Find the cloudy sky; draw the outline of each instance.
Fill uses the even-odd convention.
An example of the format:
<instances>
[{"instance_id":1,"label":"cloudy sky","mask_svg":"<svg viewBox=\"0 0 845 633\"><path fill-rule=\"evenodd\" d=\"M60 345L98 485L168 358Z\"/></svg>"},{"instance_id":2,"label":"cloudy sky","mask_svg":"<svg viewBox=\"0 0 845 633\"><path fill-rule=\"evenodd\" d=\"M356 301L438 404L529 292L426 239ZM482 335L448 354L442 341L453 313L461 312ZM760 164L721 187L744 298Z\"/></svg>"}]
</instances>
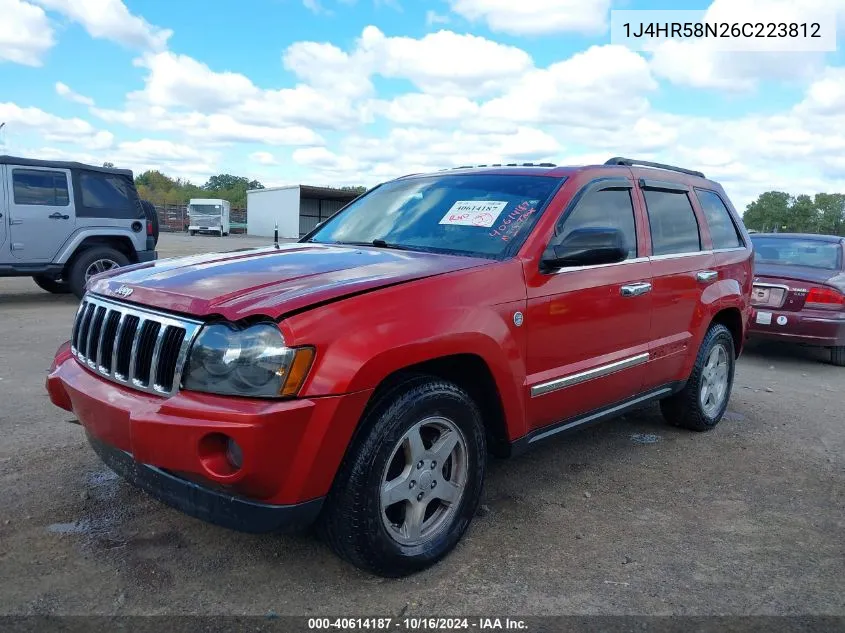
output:
<instances>
[{"instance_id":1,"label":"cloudy sky","mask_svg":"<svg viewBox=\"0 0 845 633\"><path fill-rule=\"evenodd\" d=\"M153 168L202 184L210 174L225 172L257 178L265 184L374 184L398 175L464 164L541 161L569 164L601 162L614 155L639 157L698 168L723 183L739 208L767 189L794 192L845 191L845 56L840 52L728 53L690 42L667 43L645 53L610 42L610 9L707 9L711 15L765 19L787 0L650 1L646 0L107 0L0 0L0 123L0 153L112 163L138 171ZM845 0L801 0L802 11L839 12L838 30L845 34Z\"/></svg>"}]
</instances>

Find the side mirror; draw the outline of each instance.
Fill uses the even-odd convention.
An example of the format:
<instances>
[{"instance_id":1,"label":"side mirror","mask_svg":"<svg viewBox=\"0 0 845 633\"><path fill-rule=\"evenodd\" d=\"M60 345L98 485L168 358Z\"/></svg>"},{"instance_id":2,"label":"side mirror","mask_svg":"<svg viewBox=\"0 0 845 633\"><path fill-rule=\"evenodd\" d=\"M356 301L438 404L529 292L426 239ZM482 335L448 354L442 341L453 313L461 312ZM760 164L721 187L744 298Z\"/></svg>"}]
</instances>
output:
<instances>
[{"instance_id":1,"label":"side mirror","mask_svg":"<svg viewBox=\"0 0 845 633\"><path fill-rule=\"evenodd\" d=\"M541 261L541 265L547 269L555 269L564 267L606 264L624 261L628 255L628 248L624 234L621 230L610 227L586 227L573 230L559 244L553 244L548 248Z\"/></svg>"}]
</instances>

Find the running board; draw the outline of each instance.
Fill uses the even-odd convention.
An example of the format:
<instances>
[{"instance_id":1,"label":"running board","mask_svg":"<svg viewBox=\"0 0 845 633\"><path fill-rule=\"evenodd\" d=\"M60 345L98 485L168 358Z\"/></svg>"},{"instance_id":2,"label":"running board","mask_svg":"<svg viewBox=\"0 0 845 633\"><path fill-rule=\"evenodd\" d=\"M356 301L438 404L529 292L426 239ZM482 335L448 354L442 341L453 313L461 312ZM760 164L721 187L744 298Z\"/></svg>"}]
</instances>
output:
<instances>
[{"instance_id":1,"label":"running board","mask_svg":"<svg viewBox=\"0 0 845 633\"><path fill-rule=\"evenodd\" d=\"M637 395L612 405L605 407L537 429L511 443L511 456L520 455L538 443L557 436L578 430L599 422L617 417L629 411L662 399L680 391L686 383L682 382L671 383Z\"/></svg>"}]
</instances>

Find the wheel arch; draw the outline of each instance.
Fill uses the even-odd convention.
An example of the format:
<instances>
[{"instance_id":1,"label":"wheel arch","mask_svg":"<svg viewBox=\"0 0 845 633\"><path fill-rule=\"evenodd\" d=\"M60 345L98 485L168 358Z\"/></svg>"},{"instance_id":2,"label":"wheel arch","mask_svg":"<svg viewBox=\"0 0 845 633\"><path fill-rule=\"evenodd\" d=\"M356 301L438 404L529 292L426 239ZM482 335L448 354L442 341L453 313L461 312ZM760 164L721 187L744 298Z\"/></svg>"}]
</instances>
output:
<instances>
[{"instance_id":1,"label":"wheel arch","mask_svg":"<svg viewBox=\"0 0 845 633\"><path fill-rule=\"evenodd\" d=\"M743 321L741 311L736 307L728 307L722 309L715 313L708 327L708 331L714 324L720 324L726 327L730 332L734 341L734 351L735 359L741 355L743 347L744 335Z\"/></svg>"},{"instance_id":2,"label":"wheel arch","mask_svg":"<svg viewBox=\"0 0 845 633\"><path fill-rule=\"evenodd\" d=\"M362 414L362 419L391 392L413 379L425 377L449 381L464 389L481 411L490 452L499 457L507 457L510 453L510 443L507 420L504 403L493 373L489 365L480 355L473 353L458 353L433 358L402 367L385 376L376 387Z\"/></svg>"},{"instance_id":3,"label":"wheel arch","mask_svg":"<svg viewBox=\"0 0 845 633\"><path fill-rule=\"evenodd\" d=\"M64 246L55 262L68 266L85 250L93 247L104 246L114 248L122 253L129 259L130 263L138 263L138 258L136 248L129 231L123 231L112 233L96 233L84 231L76 235L68 245Z\"/></svg>"}]
</instances>

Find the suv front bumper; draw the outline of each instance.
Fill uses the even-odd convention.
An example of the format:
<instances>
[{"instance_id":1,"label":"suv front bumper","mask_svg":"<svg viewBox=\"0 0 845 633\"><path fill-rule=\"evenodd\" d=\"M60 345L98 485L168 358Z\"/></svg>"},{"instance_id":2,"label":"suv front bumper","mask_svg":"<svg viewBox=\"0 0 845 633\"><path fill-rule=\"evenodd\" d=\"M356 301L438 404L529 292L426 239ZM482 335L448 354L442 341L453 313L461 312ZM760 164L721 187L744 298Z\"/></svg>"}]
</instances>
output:
<instances>
[{"instance_id":1,"label":"suv front bumper","mask_svg":"<svg viewBox=\"0 0 845 633\"><path fill-rule=\"evenodd\" d=\"M371 391L316 398L280 401L236 398L181 391L168 399L132 389L102 379L84 367L72 356L67 342L58 351L45 383L52 403L75 414L100 458L118 474L159 500L199 519L241 531L254 532L301 529L313 521L318 515ZM233 438L241 448L242 466L236 470L227 465L222 437Z\"/></svg>"}]
</instances>

